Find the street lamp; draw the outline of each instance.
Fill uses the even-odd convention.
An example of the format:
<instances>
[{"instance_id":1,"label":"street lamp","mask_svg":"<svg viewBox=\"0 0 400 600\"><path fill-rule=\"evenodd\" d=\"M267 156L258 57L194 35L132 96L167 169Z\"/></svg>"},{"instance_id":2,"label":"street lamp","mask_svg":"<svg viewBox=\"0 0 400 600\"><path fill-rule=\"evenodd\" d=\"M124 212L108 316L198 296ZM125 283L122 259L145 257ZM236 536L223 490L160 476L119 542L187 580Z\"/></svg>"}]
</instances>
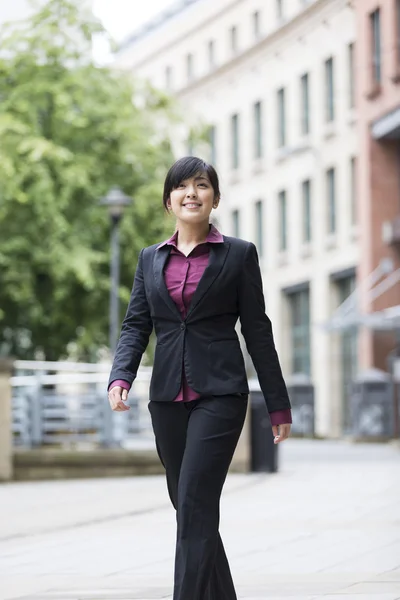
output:
<instances>
[{"instance_id":1,"label":"street lamp","mask_svg":"<svg viewBox=\"0 0 400 600\"><path fill-rule=\"evenodd\" d=\"M100 204L108 207L111 224L111 251L110 274L110 331L109 336L110 350L113 357L116 349L119 326L119 296L118 292L119 288L119 264L120 260L119 256L120 252L119 239L119 224L123 214L124 208L130 204L132 200L130 197L124 195L122 191L117 187L113 187L106 196L100 200Z\"/></svg>"}]
</instances>

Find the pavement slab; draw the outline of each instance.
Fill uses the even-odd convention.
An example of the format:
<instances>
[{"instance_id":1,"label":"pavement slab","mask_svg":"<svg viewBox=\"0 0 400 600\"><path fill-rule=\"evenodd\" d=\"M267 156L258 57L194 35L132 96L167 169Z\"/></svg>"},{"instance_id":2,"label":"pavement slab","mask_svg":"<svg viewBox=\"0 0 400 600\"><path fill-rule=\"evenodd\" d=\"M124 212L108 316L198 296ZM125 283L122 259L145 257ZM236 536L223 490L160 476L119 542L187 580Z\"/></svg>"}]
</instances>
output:
<instances>
[{"instance_id":1,"label":"pavement slab","mask_svg":"<svg viewBox=\"0 0 400 600\"><path fill-rule=\"evenodd\" d=\"M279 473L273 474L229 475L224 490L221 506L221 532L240 600L400 600L400 447L390 445L289 439L279 447ZM0 600L166 600L171 598L175 526L175 515L168 498L164 476L78 481L20 482L1 485L0 491Z\"/></svg>"}]
</instances>

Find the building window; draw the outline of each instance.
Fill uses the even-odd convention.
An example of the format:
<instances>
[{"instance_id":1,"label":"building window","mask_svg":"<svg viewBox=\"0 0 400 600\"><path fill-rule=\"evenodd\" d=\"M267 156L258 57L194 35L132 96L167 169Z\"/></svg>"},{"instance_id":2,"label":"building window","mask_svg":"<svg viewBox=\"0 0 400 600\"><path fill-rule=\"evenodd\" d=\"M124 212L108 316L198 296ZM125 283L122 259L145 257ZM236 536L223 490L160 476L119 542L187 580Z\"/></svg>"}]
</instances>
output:
<instances>
[{"instance_id":1,"label":"building window","mask_svg":"<svg viewBox=\"0 0 400 600\"><path fill-rule=\"evenodd\" d=\"M302 182L302 201L303 225L302 238L304 243L310 243L312 236L312 216L311 193L311 180L306 180Z\"/></svg>"},{"instance_id":2,"label":"building window","mask_svg":"<svg viewBox=\"0 0 400 600\"><path fill-rule=\"evenodd\" d=\"M397 59L397 67L399 67L400 65L400 0L396 0L396 37Z\"/></svg>"},{"instance_id":3,"label":"building window","mask_svg":"<svg viewBox=\"0 0 400 600\"><path fill-rule=\"evenodd\" d=\"M288 294L290 317L291 345L292 351L292 356L291 373L302 373L310 376L311 366L310 335L310 299L309 288Z\"/></svg>"},{"instance_id":4,"label":"building window","mask_svg":"<svg viewBox=\"0 0 400 600\"><path fill-rule=\"evenodd\" d=\"M259 11L255 11L252 16L253 26L253 30L254 38L257 40L260 36L260 15Z\"/></svg>"},{"instance_id":5,"label":"building window","mask_svg":"<svg viewBox=\"0 0 400 600\"><path fill-rule=\"evenodd\" d=\"M310 131L310 110L309 87L309 77L308 72L301 77L301 131L303 135L307 135Z\"/></svg>"},{"instance_id":6,"label":"building window","mask_svg":"<svg viewBox=\"0 0 400 600\"><path fill-rule=\"evenodd\" d=\"M356 225L357 221L357 160L355 157L351 157L350 162L350 216L352 225Z\"/></svg>"},{"instance_id":7,"label":"building window","mask_svg":"<svg viewBox=\"0 0 400 600\"><path fill-rule=\"evenodd\" d=\"M382 77L381 52L381 31L380 12L380 8L371 13L370 16L371 40L372 62L372 81L374 85L380 85Z\"/></svg>"},{"instance_id":8,"label":"building window","mask_svg":"<svg viewBox=\"0 0 400 600\"><path fill-rule=\"evenodd\" d=\"M193 156L194 154L194 148L193 135L191 131L188 136L186 144L187 150L187 156Z\"/></svg>"},{"instance_id":9,"label":"building window","mask_svg":"<svg viewBox=\"0 0 400 600\"><path fill-rule=\"evenodd\" d=\"M282 252L287 250L287 202L286 191L283 190L278 193L278 201L279 205L278 209L279 219L279 250Z\"/></svg>"},{"instance_id":10,"label":"building window","mask_svg":"<svg viewBox=\"0 0 400 600\"><path fill-rule=\"evenodd\" d=\"M259 101L254 104L254 157L257 159L262 158L263 152L263 143L262 120L262 103Z\"/></svg>"},{"instance_id":11,"label":"building window","mask_svg":"<svg viewBox=\"0 0 400 600\"><path fill-rule=\"evenodd\" d=\"M236 53L238 49L237 31L237 27L236 26L232 26L230 30L230 41L231 49L232 53Z\"/></svg>"},{"instance_id":12,"label":"building window","mask_svg":"<svg viewBox=\"0 0 400 600\"><path fill-rule=\"evenodd\" d=\"M350 385L357 373L358 367L358 335L356 327L350 327L339 333L340 352L339 350L341 369L341 398L342 404L343 426L344 432L350 432L351 426ZM352 294L356 287L356 279L355 274L335 280L338 293L339 306Z\"/></svg>"},{"instance_id":13,"label":"building window","mask_svg":"<svg viewBox=\"0 0 400 600\"><path fill-rule=\"evenodd\" d=\"M280 88L277 93L277 97L278 127L278 147L284 147L286 144L286 121L285 90L284 88Z\"/></svg>"},{"instance_id":14,"label":"building window","mask_svg":"<svg viewBox=\"0 0 400 600\"><path fill-rule=\"evenodd\" d=\"M282 20L284 16L284 13L283 0L276 0L276 11L278 20Z\"/></svg>"},{"instance_id":15,"label":"building window","mask_svg":"<svg viewBox=\"0 0 400 600\"><path fill-rule=\"evenodd\" d=\"M240 160L239 159L239 115L236 114L231 117L231 142L232 160L231 164L233 169L238 169Z\"/></svg>"},{"instance_id":16,"label":"building window","mask_svg":"<svg viewBox=\"0 0 400 600\"><path fill-rule=\"evenodd\" d=\"M213 125L209 127L209 133L210 155L210 162L214 167L216 164L216 127L217 126Z\"/></svg>"},{"instance_id":17,"label":"building window","mask_svg":"<svg viewBox=\"0 0 400 600\"><path fill-rule=\"evenodd\" d=\"M172 90L173 86L172 77L172 68L171 66L167 66L165 69L165 86L168 91Z\"/></svg>"},{"instance_id":18,"label":"building window","mask_svg":"<svg viewBox=\"0 0 400 600\"><path fill-rule=\"evenodd\" d=\"M262 201L257 201L255 205L255 224L256 232L255 230L256 238L256 246L260 257L264 256L263 255L263 205Z\"/></svg>"},{"instance_id":19,"label":"building window","mask_svg":"<svg viewBox=\"0 0 400 600\"><path fill-rule=\"evenodd\" d=\"M186 59L186 64L187 80L188 82L192 81L194 74L194 61L192 53L188 53Z\"/></svg>"},{"instance_id":20,"label":"building window","mask_svg":"<svg viewBox=\"0 0 400 600\"><path fill-rule=\"evenodd\" d=\"M336 174L334 168L329 168L326 173L327 197L328 208L327 221L327 225L328 233L332 234L336 232L336 181Z\"/></svg>"},{"instance_id":21,"label":"building window","mask_svg":"<svg viewBox=\"0 0 400 600\"><path fill-rule=\"evenodd\" d=\"M326 99L326 122L331 122L335 119L334 86L334 62L332 57L325 61L325 77Z\"/></svg>"},{"instance_id":22,"label":"building window","mask_svg":"<svg viewBox=\"0 0 400 600\"><path fill-rule=\"evenodd\" d=\"M354 43L350 43L348 46L348 96L349 108L351 109L355 107L355 61L354 63L355 57L355 50Z\"/></svg>"},{"instance_id":23,"label":"building window","mask_svg":"<svg viewBox=\"0 0 400 600\"><path fill-rule=\"evenodd\" d=\"M214 40L210 40L208 44L208 53L209 69L211 70L215 68L215 45Z\"/></svg>"},{"instance_id":24,"label":"building window","mask_svg":"<svg viewBox=\"0 0 400 600\"><path fill-rule=\"evenodd\" d=\"M232 224L233 236L235 237L239 237L240 231L240 224L239 209L238 211L237 209L232 211Z\"/></svg>"}]
</instances>

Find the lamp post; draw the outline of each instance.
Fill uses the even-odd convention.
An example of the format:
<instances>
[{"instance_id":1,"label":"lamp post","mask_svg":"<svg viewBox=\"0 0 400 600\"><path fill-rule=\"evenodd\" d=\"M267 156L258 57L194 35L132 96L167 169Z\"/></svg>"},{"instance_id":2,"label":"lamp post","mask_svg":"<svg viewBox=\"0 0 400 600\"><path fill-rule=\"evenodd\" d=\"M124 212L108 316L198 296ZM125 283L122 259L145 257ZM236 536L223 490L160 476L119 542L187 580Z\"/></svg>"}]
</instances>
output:
<instances>
[{"instance_id":1,"label":"lamp post","mask_svg":"<svg viewBox=\"0 0 400 600\"><path fill-rule=\"evenodd\" d=\"M113 187L106 196L100 200L100 204L108 207L111 224L111 251L110 274L110 328L109 337L110 351L113 357L115 353L117 342L119 326L119 296L118 292L119 288L120 263L119 224L123 214L124 208L130 204L132 199L124 195L122 191L117 187Z\"/></svg>"}]
</instances>

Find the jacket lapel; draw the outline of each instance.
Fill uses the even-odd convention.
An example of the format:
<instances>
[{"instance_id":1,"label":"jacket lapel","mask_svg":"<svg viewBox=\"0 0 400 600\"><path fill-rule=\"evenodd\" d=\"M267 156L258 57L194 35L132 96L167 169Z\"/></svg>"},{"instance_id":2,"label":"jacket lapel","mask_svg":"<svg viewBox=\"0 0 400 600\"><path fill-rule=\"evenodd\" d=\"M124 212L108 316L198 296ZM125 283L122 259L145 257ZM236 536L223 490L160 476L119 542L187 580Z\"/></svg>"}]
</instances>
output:
<instances>
[{"instance_id":1,"label":"jacket lapel","mask_svg":"<svg viewBox=\"0 0 400 600\"><path fill-rule=\"evenodd\" d=\"M153 271L156 284L160 295L164 301L168 306L177 318L181 320L181 316L179 311L175 303L172 299L168 291L165 283L164 274L164 268L167 260L170 254L171 246L166 246L157 250L156 249L153 266Z\"/></svg>"},{"instance_id":2,"label":"jacket lapel","mask_svg":"<svg viewBox=\"0 0 400 600\"><path fill-rule=\"evenodd\" d=\"M203 275L200 280L188 309L187 318L188 318L207 292L218 276L225 262L229 249L230 244L226 242L222 243L210 244L210 254L208 266L206 268Z\"/></svg>"}]
</instances>

